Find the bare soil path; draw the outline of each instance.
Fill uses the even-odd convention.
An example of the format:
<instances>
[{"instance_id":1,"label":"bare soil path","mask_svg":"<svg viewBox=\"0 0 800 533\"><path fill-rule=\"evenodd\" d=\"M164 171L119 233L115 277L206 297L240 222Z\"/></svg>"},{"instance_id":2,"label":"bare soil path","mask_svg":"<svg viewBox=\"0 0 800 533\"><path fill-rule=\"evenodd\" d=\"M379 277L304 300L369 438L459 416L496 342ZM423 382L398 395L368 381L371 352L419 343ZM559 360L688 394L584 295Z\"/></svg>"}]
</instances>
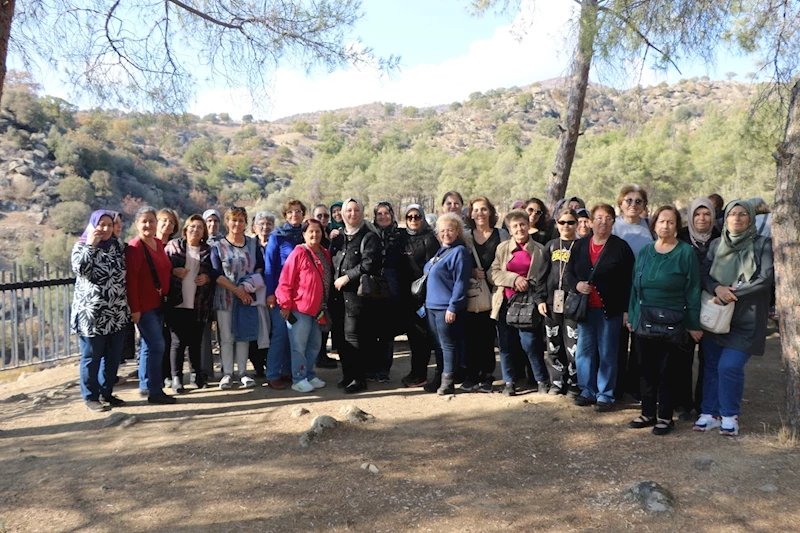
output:
<instances>
[{"instance_id":1,"label":"bare soil path","mask_svg":"<svg viewBox=\"0 0 800 533\"><path fill-rule=\"evenodd\" d=\"M741 437L731 439L692 432L690 422L679 422L676 433L656 438L647 430L629 430L625 424L638 413L635 404L622 405L607 415L574 406L567 398L525 393L509 399L499 394L460 394L444 398L399 386L399 378L408 371L409 357L402 343L397 348L391 384L371 384L369 392L351 398L335 387L339 371L320 370L329 387L310 395L264 388L227 391L208 389L183 394L175 406L151 406L138 396L135 381L120 386L117 393L129 404L120 410L141 420L130 428L102 427L107 416L86 411L77 387L63 388L77 379L77 366L73 362L0 384L0 401L24 392L29 399L0 403L0 532L395 532L399 531L472 532L791 532L800 530L800 450L779 436L783 391L778 338L769 338L767 355L749 361ZM659 482L676 496L675 512L664 515L651 514L626 498L625 489L644 479ZM341 420L340 407L353 403L376 418L365 424L341 423L304 449L297 441L316 415L327 414ZM306 407L311 413L295 419L290 413L295 406ZM362 462L377 465L377 475L361 468Z\"/></svg>"}]
</instances>

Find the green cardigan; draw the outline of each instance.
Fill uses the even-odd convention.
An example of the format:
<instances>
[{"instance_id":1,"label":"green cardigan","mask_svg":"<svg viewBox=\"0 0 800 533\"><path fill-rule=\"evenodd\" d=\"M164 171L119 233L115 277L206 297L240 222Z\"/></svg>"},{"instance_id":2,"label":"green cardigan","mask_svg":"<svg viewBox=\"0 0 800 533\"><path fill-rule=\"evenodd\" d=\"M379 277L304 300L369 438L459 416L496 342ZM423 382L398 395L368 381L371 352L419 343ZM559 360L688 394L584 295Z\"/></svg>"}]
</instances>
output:
<instances>
[{"instance_id":1,"label":"green cardigan","mask_svg":"<svg viewBox=\"0 0 800 533\"><path fill-rule=\"evenodd\" d=\"M701 297L700 270L697 256L692 246L680 240L673 250L664 254L657 252L654 247L655 243L650 243L640 250L634 266L633 281L628 310L629 316L628 321L634 328L638 325L640 304L676 310L686 309L684 325L687 330L701 331L700 319ZM641 281L641 294L638 277L646 255L646 260Z\"/></svg>"}]
</instances>

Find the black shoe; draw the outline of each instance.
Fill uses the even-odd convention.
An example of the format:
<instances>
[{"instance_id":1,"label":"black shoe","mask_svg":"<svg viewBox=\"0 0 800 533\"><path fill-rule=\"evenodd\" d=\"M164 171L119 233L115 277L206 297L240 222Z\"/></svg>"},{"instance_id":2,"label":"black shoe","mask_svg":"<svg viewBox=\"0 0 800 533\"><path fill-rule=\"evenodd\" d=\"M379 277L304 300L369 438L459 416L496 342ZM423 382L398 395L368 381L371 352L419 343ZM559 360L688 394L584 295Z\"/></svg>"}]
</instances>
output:
<instances>
[{"instance_id":1,"label":"black shoe","mask_svg":"<svg viewBox=\"0 0 800 533\"><path fill-rule=\"evenodd\" d=\"M466 378L466 368L462 367L459 367L454 374L453 379L454 384L460 384L464 382Z\"/></svg>"},{"instance_id":2,"label":"black shoe","mask_svg":"<svg viewBox=\"0 0 800 533\"><path fill-rule=\"evenodd\" d=\"M353 380L351 380L347 378L341 378L337 383L337 388L344 388Z\"/></svg>"},{"instance_id":3,"label":"black shoe","mask_svg":"<svg viewBox=\"0 0 800 533\"><path fill-rule=\"evenodd\" d=\"M344 388L344 392L348 394L353 394L361 392L367 390L367 385L365 381L354 380Z\"/></svg>"},{"instance_id":4,"label":"black shoe","mask_svg":"<svg viewBox=\"0 0 800 533\"><path fill-rule=\"evenodd\" d=\"M674 420L667 421L659 419L656 424L653 428L652 433L658 436L663 436L668 434L674 430L675 424Z\"/></svg>"},{"instance_id":5,"label":"black shoe","mask_svg":"<svg viewBox=\"0 0 800 533\"><path fill-rule=\"evenodd\" d=\"M389 372L380 372L376 374L376 381L379 383L389 383L391 380Z\"/></svg>"},{"instance_id":6,"label":"black shoe","mask_svg":"<svg viewBox=\"0 0 800 533\"><path fill-rule=\"evenodd\" d=\"M117 397L112 395L112 396L103 398L103 402L107 404L113 408L121 407L125 405L125 402L121 399Z\"/></svg>"},{"instance_id":7,"label":"black shoe","mask_svg":"<svg viewBox=\"0 0 800 533\"><path fill-rule=\"evenodd\" d=\"M85 400L85 404L88 410L95 412L103 412L108 410L108 408L97 400Z\"/></svg>"},{"instance_id":8,"label":"black shoe","mask_svg":"<svg viewBox=\"0 0 800 533\"><path fill-rule=\"evenodd\" d=\"M569 398L574 399L580 396L581 396L581 392L579 388L577 387L570 387L567 392L566 394Z\"/></svg>"},{"instance_id":9,"label":"black shoe","mask_svg":"<svg viewBox=\"0 0 800 533\"><path fill-rule=\"evenodd\" d=\"M487 380L482 382L481 382L478 387L477 392L485 393L489 393L493 392L493 380L491 381Z\"/></svg>"},{"instance_id":10,"label":"black shoe","mask_svg":"<svg viewBox=\"0 0 800 533\"><path fill-rule=\"evenodd\" d=\"M539 381L541 382L537 382L537 392L540 394L548 394L550 388L550 384L547 382Z\"/></svg>"},{"instance_id":11,"label":"black shoe","mask_svg":"<svg viewBox=\"0 0 800 533\"><path fill-rule=\"evenodd\" d=\"M580 395L576 398L573 401L574 404L581 407L585 407L593 405L597 403L597 401Z\"/></svg>"},{"instance_id":12,"label":"black shoe","mask_svg":"<svg viewBox=\"0 0 800 533\"><path fill-rule=\"evenodd\" d=\"M506 383L502 392L503 396L514 396L516 395L516 391L515 384L513 383Z\"/></svg>"},{"instance_id":13,"label":"black shoe","mask_svg":"<svg viewBox=\"0 0 800 533\"><path fill-rule=\"evenodd\" d=\"M477 392L479 388L479 384L467 378L460 386L460 390L464 392Z\"/></svg>"},{"instance_id":14,"label":"black shoe","mask_svg":"<svg viewBox=\"0 0 800 533\"><path fill-rule=\"evenodd\" d=\"M208 383L202 378L198 377L195 382L195 385L197 389L202 389L208 387Z\"/></svg>"},{"instance_id":15,"label":"black shoe","mask_svg":"<svg viewBox=\"0 0 800 533\"><path fill-rule=\"evenodd\" d=\"M441 374L435 376L433 380L429 381L425 384L423 388L424 388L425 392L434 393L438 390L441 384Z\"/></svg>"},{"instance_id":16,"label":"black shoe","mask_svg":"<svg viewBox=\"0 0 800 533\"><path fill-rule=\"evenodd\" d=\"M548 393L549 395L553 395L555 396L564 394L563 390L557 386L553 386L549 389Z\"/></svg>"},{"instance_id":17,"label":"black shoe","mask_svg":"<svg viewBox=\"0 0 800 533\"><path fill-rule=\"evenodd\" d=\"M169 405L177 403L177 401L174 397L163 394L156 394L158 395L148 396L148 403L153 404Z\"/></svg>"},{"instance_id":18,"label":"black shoe","mask_svg":"<svg viewBox=\"0 0 800 533\"><path fill-rule=\"evenodd\" d=\"M321 358L316 361L316 365L318 368L329 369L336 369L338 366L337 361L326 356Z\"/></svg>"},{"instance_id":19,"label":"black shoe","mask_svg":"<svg viewBox=\"0 0 800 533\"><path fill-rule=\"evenodd\" d=\"M656 417L652 417L648 418L643 415L641 415L628 423L628 427L635 429L640 429L656 425Z\"/></svg>"},{"instance_id":20,"label":"black shoe","mask_svg":"<svg viewBox=\"0 0 800 533\"><path fill-rule=\"evenodd\" d=\"M688 421L692 421L694 418L692 415L691 410L682 410L682 411L678 413L678 418L679 420L684 422Z\"/></svg>"},{"instance_id":21,"label":"black shoe","mask_svg":"<svg viewBox=\"0 0 800 533\"><path fill-rule=\"evenodd\" d=\"M597 401L595 404L594 409L597 412L608 412L612 410L613 406L613 404L608 402L601 401Z\"/></svg>"}]
</instances>

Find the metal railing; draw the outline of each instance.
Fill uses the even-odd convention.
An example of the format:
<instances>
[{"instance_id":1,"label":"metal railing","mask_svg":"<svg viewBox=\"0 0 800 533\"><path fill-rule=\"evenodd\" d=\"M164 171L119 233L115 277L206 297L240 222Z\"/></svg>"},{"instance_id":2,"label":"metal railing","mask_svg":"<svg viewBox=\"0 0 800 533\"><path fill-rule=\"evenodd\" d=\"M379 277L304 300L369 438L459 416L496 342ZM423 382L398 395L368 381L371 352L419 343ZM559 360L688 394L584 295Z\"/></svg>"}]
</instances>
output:
<instances>
[{"instance_id":1,"label":"metal railing","mask_svg":"<svg viewBox=\"0 0 800 533\"><path fill-rule=\"evenodd\" d=\"M75 280L70 271L59 267L51 268L49 264L43 264L38 270L30 269L26 272L14 262L11 272L0 270L0 315L2 322L0 329L0 370L5 370L78 356L77 342L70 333L70 310Z\"/></svg>"}]
</instances>

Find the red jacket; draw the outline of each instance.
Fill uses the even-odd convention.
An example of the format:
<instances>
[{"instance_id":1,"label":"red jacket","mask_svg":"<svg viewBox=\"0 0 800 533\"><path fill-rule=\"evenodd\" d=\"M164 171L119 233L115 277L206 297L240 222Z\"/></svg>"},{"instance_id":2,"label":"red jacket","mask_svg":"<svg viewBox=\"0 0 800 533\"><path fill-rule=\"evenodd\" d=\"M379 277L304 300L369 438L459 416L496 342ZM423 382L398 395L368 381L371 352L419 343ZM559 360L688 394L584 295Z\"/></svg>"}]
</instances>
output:
<instances>
[{"instance_id":1,"label":"red jacket","mask_svg":"<svg viewBox=\"0 0 800 533\"><path fill-rule=\"evenodd\" d=\"M291 252L282 268L276 293L278 303L282 309L296 310L305 314L316 316L321 306L324 293L324 287L323 283L324 271L323 266L310 258L307 251L317 260L317 256L304 245L299 245ZM330 265L331 260L329 252L323 249L326 260Z\"/></svg>"},{"instance_id":2,"label":"red jacket","mask_svg":"<svg viewBox=\"0 0 800 533\"><path fill-rule=\"evenodd\" d=\"M129 242L125 252L127 274L126 274L128 302L132 313L138 312L143 313L159 308L161 304L161 300L155 286L150 268L143 247L147 246L137 237ZM153 260L161 285L163 295L167 295L169 291L172 267L169 259L160 240L155 238L157 250L148 249Z\"/></svg>"}]
</instances>

